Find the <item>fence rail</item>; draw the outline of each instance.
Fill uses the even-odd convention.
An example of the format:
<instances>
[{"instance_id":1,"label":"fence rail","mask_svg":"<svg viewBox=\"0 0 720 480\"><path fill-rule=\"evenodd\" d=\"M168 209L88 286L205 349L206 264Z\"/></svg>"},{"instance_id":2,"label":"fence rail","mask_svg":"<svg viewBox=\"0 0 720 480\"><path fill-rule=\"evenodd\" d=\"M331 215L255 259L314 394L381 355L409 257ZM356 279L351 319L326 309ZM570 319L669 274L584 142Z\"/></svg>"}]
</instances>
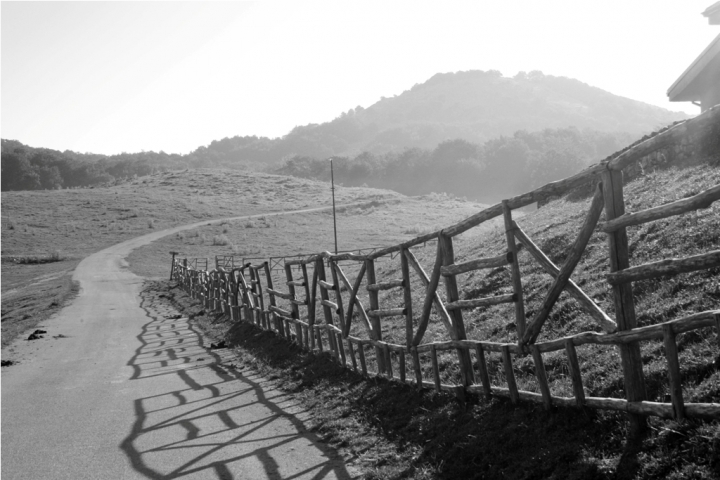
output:
<instances>
[{"instance_id":1,"label":"fence rail","mask_svg":"<svg viewBox=\"0 0 720 480\"><path fill-rule=\"evenodd\" d=\"M693 417L720 419L720 403L690 403L684 402L676 335L701 328L715 328L720 346L720 309L705 311L655 325L637 327L631 282L641 279L720 266L720 251L716 250L688 258L663 260L631 268L626 227L708 207L720 198L720 185L686 199L626 215L621 170L683 135L687 130L720 123L720 105L697 117L677 125L625 151L617 157L591 167L571 177L498 203L449 227L393 246L333 254L329 252L265 259L243 259L242 266L236 266L232 259L217 257L215 270L201 269L197 260L173 260L172 274L191 296L204 302L208 308L228 314L233 320L250 322L278 334L310 351L328 351L340 364L364 375L377 375L426 388L451 391L461 396L465 392L508 397L512 402L529 401L546 406L579 406L628 412L632 428L642 428L647 415L679 419ZM555 265L513 219L513 210L552 196L557 196L584 185L594 186L594 194L583 224L562 265ZM586 397L576 349L585 344L613 345L619 348L625 386L626 399ZM605 276L616 306L614 320L570 279L595 230L607 235L611 270ZM500 303L513 303L517 342L503 343L467 339L462 310ZM492 257L456 262L452 238L489 220L503 216L506 251ZM604 333L589 332L538 342L538 338L562 291L573 296ZM647 401L639 342L662 339L667 363L671 403L660 403ZM460 300L456 276L474 270L509 266L513 293L472 300ZM518 254L522 248L553 278L542 305L527 324ZM572 386L573 397L552 395L545 370L542 354L564 350ZM515 378L513 358L531 355L539 393L520 389ZM460 385L441 384L437 352L456 351ZM383 341L382 321L387 317L402 317L405 325L405 345ZM402 278L377 279L376 259L400 259ZM436 256L429 275L410 249L435 240ZM449 340L422 343L433 311L446 329ZM488 370L487 355L500 354L506 386L491 385ZM411 290L412 272L425 288L423 301L413 304ZM380 306L379 291L397 292L398 302L390 308ZM432 382L423 377L421 357L430 359ZM280 287L274 286L273 273L285 272ZM352 282L343 268L354 267L355 278ZM446 301L437 292L443 282ZM598 223L602 212L606 221Z\"/></svg>"}]
</instances>

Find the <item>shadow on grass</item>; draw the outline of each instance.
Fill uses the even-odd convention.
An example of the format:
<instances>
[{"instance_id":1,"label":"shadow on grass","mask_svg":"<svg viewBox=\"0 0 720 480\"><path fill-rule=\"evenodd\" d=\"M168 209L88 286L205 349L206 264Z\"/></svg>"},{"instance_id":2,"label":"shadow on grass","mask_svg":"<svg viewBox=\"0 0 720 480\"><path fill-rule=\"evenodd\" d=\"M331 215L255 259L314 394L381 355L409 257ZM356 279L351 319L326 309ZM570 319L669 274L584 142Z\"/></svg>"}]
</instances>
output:
<instances>
[{"instance_id":1,"label":"shadow on grass","mask_svg":"<svg viewBox=\"0 0 720 480\"><path fill-rule=\"evenodd\" d=\"M290 395L279 391L255 372L243 371L234 365L232 352L228 350L211 350L204 345L203 339L186 318L176 318L175 311L160 303L152 291L145 289L141 305L150 319L138 338L142 344L127 364L134 369L131 380L148 382L146 390L151 394L134 401L135 421L130 432L120 445L134 470L151 479L172 479L186 476L223 479L244 478L326 478L349 479L351 475L334 449L320 442L317 435L308 431L305 424L310 416Z\"/></svg>"}]
</instances>

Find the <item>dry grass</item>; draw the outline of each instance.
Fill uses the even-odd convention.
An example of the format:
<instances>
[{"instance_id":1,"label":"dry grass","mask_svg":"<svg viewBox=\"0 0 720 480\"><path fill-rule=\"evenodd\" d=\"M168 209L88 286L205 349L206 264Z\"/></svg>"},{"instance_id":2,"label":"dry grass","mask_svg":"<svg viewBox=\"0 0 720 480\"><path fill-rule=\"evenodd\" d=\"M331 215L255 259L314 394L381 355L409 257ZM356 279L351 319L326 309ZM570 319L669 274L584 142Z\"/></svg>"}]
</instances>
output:
<instances>
[{"instance_id":1,"label":"dry grass","mask_svg":"<svg viewBox=\"0 0 720 480\"><path fill-rule=\"evenodd\" d=\"M34 328L61 308L77 293L77 286L73 284L71 277L73 271L79 260L75 258L64 258L56 262L48 263L17 263L11 258L3 258L2 273L2 347L6 346L17 336L30 329Z\"/></svg>"},{"instance_id":2,"label":"dry grass","mask_svg":"<svg viewBox=\"0 0 720 480\"><path fill-rule=\"evenodd\" d=\"M325 183L258 173L215 170L190 170L182 172L169 172L145 177L110 187L67 190L2 192L2 259L20 259L18 263L2 263L2 341L4 345L25 328L31 328L51 311L44 308L53 302L60 304L72 293L69 280L43 280L48 276L74 265L85 256L122 241L145 234L151 229L160 229L209 219L274 212L305 207L329 205L330 193ZM339 188L335 191L339 203L402 197L391 192L368 188ZM213 235L196 231L189 239L200 247ZM154 263L166 268L166 251ZM58 250L66 260L54 263L53 254ZM46 291L49 284L62 293ZM29 286L39 281L42 288Z\"/></svg>"},{"instance_id":3,"label":"dry grass","mask_svg":"<svg viewBox=\"0 0 720 480\"><path fill-rule=\"evenodd\" d=\"M160 240L134 251L129 258L131 269L139 275L161 279L170 268L169 250L181 252L181 257L194 258L208 258L211 265L216 256L236 256L236 266L248 261L304 253L334 250L333 219L331 211L311 213L283 215L266 214L254 218L209 225ZM384 246L413 238L416 234L407 232L407 224L425 230L455 222L481 210L483 205L457 200L445 196L435 195L415 198L397 197L391 202L370 202L360 206L337 209L338 246L340 250L351 250L373 246ZM224 236L228 243L215 241Z\"/></svg>"}]
</instances>

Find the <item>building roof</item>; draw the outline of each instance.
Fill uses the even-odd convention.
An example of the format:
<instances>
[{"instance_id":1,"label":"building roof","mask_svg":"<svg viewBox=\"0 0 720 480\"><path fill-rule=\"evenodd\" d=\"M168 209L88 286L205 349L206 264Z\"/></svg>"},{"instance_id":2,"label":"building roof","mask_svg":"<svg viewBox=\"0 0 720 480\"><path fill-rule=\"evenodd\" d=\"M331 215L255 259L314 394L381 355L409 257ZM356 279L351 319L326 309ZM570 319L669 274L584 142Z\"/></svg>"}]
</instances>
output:
<instances>
[{"instance_id":1,"label":"building roof","mask_svg":"<svg viewBox=\"0 0 720 480\"><path fill-rule=\"evenodd\" d=\"M703 16L708 17L709 24L716 25L720 24L720 0L706 9L702 14Z\"/></svg>"},{"instance_id":2,"label":"building roof","mask_svg":"<svg viewBox=\"0 0 720 480\"><path fill-rule=\"evenodd\" d=\"M717 82L720 77L720 35L718 35L710 44L672 85L667 92L670 101L695 101L701 99L701 92L705 90L707 85L713 81ZM720 1L709 8L717 7L720 15Z\"/></svg>"}]
</instances>

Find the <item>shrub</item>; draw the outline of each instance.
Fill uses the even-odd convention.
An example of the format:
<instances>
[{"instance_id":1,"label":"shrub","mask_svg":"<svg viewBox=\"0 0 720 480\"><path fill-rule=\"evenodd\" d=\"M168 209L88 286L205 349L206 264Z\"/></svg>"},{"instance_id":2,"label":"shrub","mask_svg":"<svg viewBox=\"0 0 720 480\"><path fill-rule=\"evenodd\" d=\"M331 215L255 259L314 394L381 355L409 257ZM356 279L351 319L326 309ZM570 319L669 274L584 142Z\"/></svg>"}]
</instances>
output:
<instances>
[{"instance_id":1,"label":"shrub","mask_svg":"<svg viewBox=\"0 0 720 480\"><path fill-rule=\"evenodd\" d=\"M212 240L212 245L216 245L225 246L230 244L230 242L226 235L215 235Z\"/></svg>"},{"instance_id":2,"label":"shrub","mask_svg":"<svg viewBox=\"0 0 720 480\"><path fill-rule=\"evenodd\" d=\"M16 257L13 259L15 263L24 264L38 264L58 262L64 259L61 255L59 251L56 250L45 256L35 256L37 255L30 256Z\"/></svg>"}]
</instances>

